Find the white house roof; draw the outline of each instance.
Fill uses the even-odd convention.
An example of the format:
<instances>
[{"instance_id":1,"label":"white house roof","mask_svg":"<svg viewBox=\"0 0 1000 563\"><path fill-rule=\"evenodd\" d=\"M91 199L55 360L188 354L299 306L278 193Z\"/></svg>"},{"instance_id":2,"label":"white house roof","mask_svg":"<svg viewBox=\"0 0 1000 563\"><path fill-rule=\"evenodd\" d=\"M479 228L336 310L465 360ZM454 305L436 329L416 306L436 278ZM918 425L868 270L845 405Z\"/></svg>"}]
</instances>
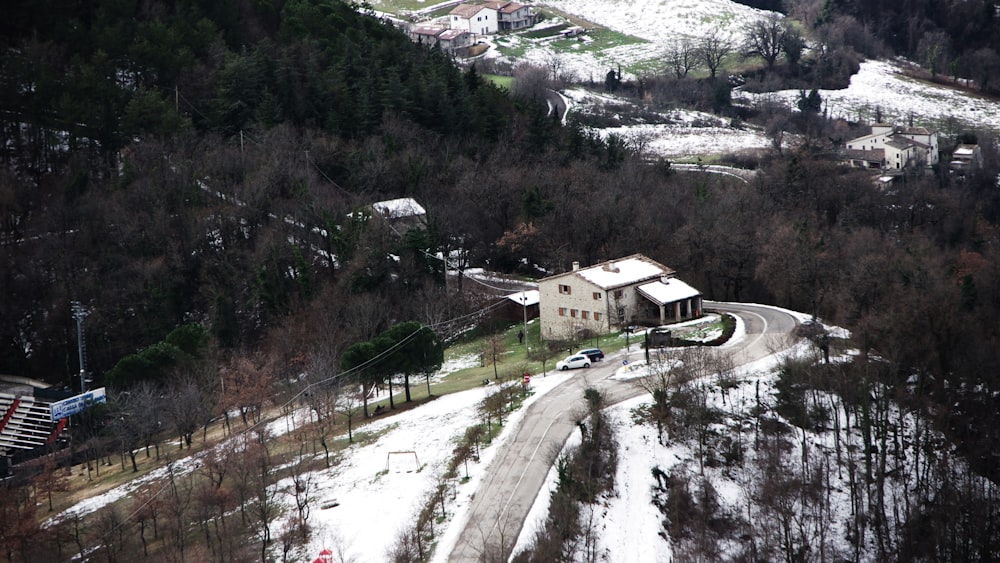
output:
<instances>
[{"instance_id":1,"label":"white house roof","mask_svg":"<svg viewBox=\"0 0 1000 563\"><path fill-rule=\"evenodd\" d=\"M640 254L636 254L625 258L614 260L572 272L599 287L607 289L629 285L653 278L672 275L674 271Z\"/></svg>"},{"instance_id":2,"label":"white house roof","mask_svg":"<svg viewBox=\"0 0 1000 563\"><path fill-rule=\"evenodd\" d=\"M695 297L701 293L691 286L680 280L675 278L665 279L639 286L638 290L647 297L661 305Z\"/></svg>"},{"instance_id":3,"label":"white house roof","mask_svg":"<svg viewBox=\"0 0 1000 563\"><path fill-rule=\"evenodd\" d=\"M540 300L540 294L539 290L527 290L520 292L514 293L506 296L506 298L514 302L519 305L530 306L539 304Z\"/></svg>"},{"instance_id":4,"label":"white house roof","mask_svg":"<svg viewBox=\"0 0 1000 563\"><path fill-rule=\"evenodd\" d=\"M372 204L373 210L385 217L391 219L397 219L416 216L425 215L426 213L425 209L412 198L400 198L396 199L377 202Z\"/></svg>"}]
</instances>

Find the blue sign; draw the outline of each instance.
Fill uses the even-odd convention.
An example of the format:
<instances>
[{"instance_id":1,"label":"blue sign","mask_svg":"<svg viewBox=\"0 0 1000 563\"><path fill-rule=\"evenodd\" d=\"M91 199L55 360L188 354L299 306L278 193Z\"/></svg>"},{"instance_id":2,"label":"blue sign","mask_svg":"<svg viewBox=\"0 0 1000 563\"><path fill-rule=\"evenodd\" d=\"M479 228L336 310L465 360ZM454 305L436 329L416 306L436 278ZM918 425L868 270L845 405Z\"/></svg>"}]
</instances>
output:
<instances>
[{"instance_id":1,"label":"blue sign","mask_svg":"<svg viewBox=\"0 0 1000 563\"><path fill-rule=\"evenodd\" d=\"M54 421L79 413L94 404L106 403L106 395L104 387L65 399L51 404L50 409L51 420Z\"/></svg>"}]
</instances>

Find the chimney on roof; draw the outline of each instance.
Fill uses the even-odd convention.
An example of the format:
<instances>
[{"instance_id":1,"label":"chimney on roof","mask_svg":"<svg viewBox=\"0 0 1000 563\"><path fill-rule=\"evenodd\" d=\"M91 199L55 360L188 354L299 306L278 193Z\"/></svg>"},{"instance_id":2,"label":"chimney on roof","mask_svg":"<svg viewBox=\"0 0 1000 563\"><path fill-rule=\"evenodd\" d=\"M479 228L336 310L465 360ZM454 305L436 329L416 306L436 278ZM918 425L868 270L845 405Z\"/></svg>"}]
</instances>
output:
<instances>
[{"instance_id":1,"label":"chimney on roof","mask_svg":"<svg viewBox=\"0 0 1000 563\"><path fill-rule=\"evenodd\" d=\"M577 261L573 261L572 264L572 271L578 271L580 267L580 263Z\"/></svg>"}]
</instances>

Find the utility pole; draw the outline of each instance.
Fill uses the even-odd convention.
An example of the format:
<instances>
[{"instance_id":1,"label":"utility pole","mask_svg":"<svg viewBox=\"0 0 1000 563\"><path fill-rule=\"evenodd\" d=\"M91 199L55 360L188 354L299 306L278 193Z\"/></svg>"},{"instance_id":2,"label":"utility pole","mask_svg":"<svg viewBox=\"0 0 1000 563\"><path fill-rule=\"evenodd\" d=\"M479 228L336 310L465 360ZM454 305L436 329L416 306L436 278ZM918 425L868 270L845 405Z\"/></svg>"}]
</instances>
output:
<instances>
[{"instance_id":1,"label":"utility pole","mask_svg":"<svg viewBox=\"0 0 1000 563\"><path fill-rule=\"evenodd\" d=\"M309 181L311 177L310 171L310 167L311 163L309 156L309 150L305 150L305 161L306 165L305 170L306 177L307 187L311 187L311 182Z\"/></svg>"},{"instance_id":2,"label":"utility pole","mask_svg":"<svg viewBox=\"0 0 1000 563\"><path fill-rule=\"evenodd\" d=\"M74 317L77 323L78 343L78 354L80 370L79 373L81 393L85 393L87 390L88 378L86 377L85 358L85 343L83 327L83 320L91 313L80 303L74 300L71 304Z\"/></svg>"},{"instance_id":3,"label":"utility pole","mask_svg":"<svg viewBox=\"0 0 1000 563\"><path fill-rule=\"evenodd\" d=\"M523 327L525 348L526 356L526 361L530 352L529 343L527 324L526 303L527 299L526 290L522 290L521 294L521 298L523 311Z\"/></svg>"}]
</instances>

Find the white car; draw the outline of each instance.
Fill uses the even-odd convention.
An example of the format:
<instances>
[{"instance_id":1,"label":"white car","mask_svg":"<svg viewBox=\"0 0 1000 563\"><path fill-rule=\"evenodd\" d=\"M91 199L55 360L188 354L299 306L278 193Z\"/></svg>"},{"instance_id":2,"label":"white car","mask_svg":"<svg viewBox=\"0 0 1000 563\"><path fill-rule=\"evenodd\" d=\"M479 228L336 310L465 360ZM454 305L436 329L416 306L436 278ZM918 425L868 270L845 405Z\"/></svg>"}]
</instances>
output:
<instances>
[{"instance_id":1,"label":"white car","mask_svg":"<svg viewBox=\"0 0 1000 563\"><path fill-rule=\"evenodd\" d=\"M567 357L556 364L556 369L562 371L579 368L589 368L591 364L591 360L588 356L581 354L575 354Z\"/></svg>"}]
</instances>

